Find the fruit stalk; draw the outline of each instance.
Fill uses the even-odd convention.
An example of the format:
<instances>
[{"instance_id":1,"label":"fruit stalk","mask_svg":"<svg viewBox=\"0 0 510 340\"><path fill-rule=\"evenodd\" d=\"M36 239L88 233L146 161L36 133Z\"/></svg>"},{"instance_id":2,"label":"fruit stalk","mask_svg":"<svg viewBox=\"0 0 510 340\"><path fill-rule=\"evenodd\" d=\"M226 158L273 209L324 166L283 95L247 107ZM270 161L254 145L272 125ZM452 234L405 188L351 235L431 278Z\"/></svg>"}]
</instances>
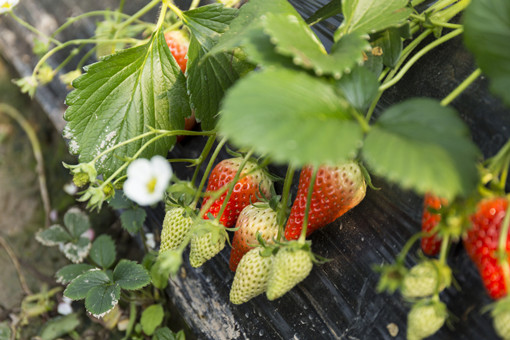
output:
<instances>
[{"instance_id":1,"label":"fruit stalk","mask_svg":"<svg viewBox=\"0 0 510 340\"><path fill-rule=\"evenodd\" d=\"M277 219L279 227L278 230L277 239L279 242L282 238L285 224L287 216L287 208L290 195L290 191L295 170L295 166L289 165L287 169L282 192L281 204L278 213Z\"/></svg>"},{"instance_id":2,"label":"fruit stalk","mask_svg":"<svg viewBox=\"0 0 510 340\"><path fill-rule=\"evenodd\" d=\"M306 240L306 238L308 223L309 214L311 203L313 191L319 168L318 166L315 166L313 170L310 182L308 189L306 205L303 222L303 226L301 232L301 234L298 240L299 244L304 244Z\"/></svg>"},{"instance_id":3,"label":"fruit stalk","mask_svg":"<svg viewBox=\"0 0 510 340\"><path fill-rule=\"evenodd\" d=\"M509 229L510 229L510 204L506 211L505 217L503 220L503 226L502 226L498 241L498 261L502 268L504 279L505 289L507 293L510 288L510 264L508 260L509 255L506 247Z\"/></svg>"}]
</instances>

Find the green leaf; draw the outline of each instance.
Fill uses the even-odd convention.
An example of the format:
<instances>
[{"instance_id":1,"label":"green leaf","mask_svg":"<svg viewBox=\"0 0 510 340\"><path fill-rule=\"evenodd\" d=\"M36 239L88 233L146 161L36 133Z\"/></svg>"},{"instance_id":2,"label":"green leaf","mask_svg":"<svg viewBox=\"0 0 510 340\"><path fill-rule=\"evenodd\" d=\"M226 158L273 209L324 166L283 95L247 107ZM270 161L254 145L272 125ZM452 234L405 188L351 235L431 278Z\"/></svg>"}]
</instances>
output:
<instances>
[{"instance_id":1,"label":"green leaf","mask_svg":"<svg viewBox=\"0 0 510 340\"><path fill-rule=\"evenodd\" d=\"M145 286L150 283L150 277L148 271L141 265L133 261L122 259L117 265L114 270L113 275L113 279L122 289L131 290L136 290L141 288Z\"/></svg>"},{"instance_id":2,"label":"green leaf","mask_svg":"<svg viewBox=\"0 0 510 340\"><path fill-rule=\"evenodd\" d=\"M6 322L1 322L0 325L0 340L10 340L11 338L11 330L8 323ZM167 338L158 338L162 340Z\"/></svg>"},{"instance_id":3,"label":"green leaf","mask_svg":"<svg viewBox=\"0 0 510 340\"><path fill-rule=\"evenodd\" d=\"M182 330L180 331L176 334L173 332L167 327L161 327L163 328L158 328L154 333L152 340L185 340L185 338L184 334Z\"/></svg>"},{"instance_id":4,"label":"green leaf","mask_svg":"<svg viewBox=\"0 0 510 340\"><path fill-rule=\"evenodd\" d=\"M40 231L35 236L37 241L46 246L55 246L62 243L68 242L72 240L72 238L66 230L62 226L58 225L53 225L48 228Z\"/></svg>"},{"instance_id":5,"label":"green leaf","mask_svg":"<svg viewBox=\"0 0 510 340\"><path fill-rule=\"evenodd\" d=\"M142 313L141 317L140 322L142 326L142 329L145 334L150 336L150 335L154 334L155 330L161 325L164 316L164 312L163 307L159 304L155 304L157 305L152 305L146 308Z\"/></svg>"},{"instance_id":6,"label":"green leaf","mask_svg":"<svg viewBox=\"0 0 510 340\"><path fill-rule=\"evenodd\" d=\"M126 197L123 193L122 191L116 191L115 195L114 196L108 203L111 208L116 210L129 209L133 207L134 205L132 201L127 198Z\"/></svg>"},{"instance_id":7,"label":"green leaf","mask_svg":"<svg viewBox=\"0 0 510 340\"><path fill-rule=\"evenodd\" d=\"M379 83L377 77L372 71L365 67L358 67L353 70L353 72L345 75L338 81L337 86L342 90L345 97L356 109L363 112L367 110L373 100L378 95Z\"/></svg>"},{"instance_id":8,"label":"green leaf","mask_svg":"<svg viewBox=\"0 0 510 340\"><path fill-rule=\"evenodd\" d=\"M54 318L47 321L43 327L39 336L43 340L52 340L63 336L69 333L77 328L81 323L77 313L73 313L65 316L59 316Z\"/></svg>"},{"instance_id":9,"label":"green leaf","mask_svg":"<svg viewBox=\"0 0 510 340\"><path fill-rule=\"evenodd\" d=\"M219 39L218 43L212 48L208 54L209 55L230 50L236 47L243 45L247 38L256 37L263 35L261 31L262 27L261 23L261 19L266 13L298 15L297 11L294 8L287 0L251 0L241 7L236 18L232 20L230 27Z\"/></svg>"},{"instance_id":10,"label":"green leaf","mask_svg":"<svg viewBox=\"0 0 510 340\"><path fill-rule=\"evenodd\" d=\"M93 261L98 265L105 269L109 268L114 262L116 258L116 253L115 244L113 240L110 236L106 235L100 235L93 243L90 252L90 256Z\"/></svg>"},{"instance_id":11,"label":"green leaf","mask_svg":"<svg viewBox=\"0 0 510 340\"><path fill-rule=\"evenodd\" d=\"M335 40L338 40L343 35L355 32L362 34L374 33L390 27L402 25L412 12L412 9L407 7L408 0L343 0L342 4L344 20L339 28L335 33Z\"/></svg>"},{"instance_id":12,"label":"green leaf","mask_svg":"<svg viewBox=\"0 0 510 340\"><path fill-rule=\"evenodd\" d=\"M138 207L132 209L123 211L120 216L121 224L124 229L130 233L136 233L141 229L146 218L146 211L143 209Z\"/></svg>"},{"instance_id":13,"label":"green leaf","mask_svg":"<svg viewBox=\"0 0 510 340\"><path fill-rule=\"evenodd\" d=\"M103 151L117 144L149 131L149 127L171 130L184 128L184 118L191 114L185 86L185 77L172 56L161 32L155 32L147 44L127 49L105 58L86 68L87 73L75 80L72 85L77 88L68 95L66 101L68 107L64 117L68 122L64 132L64 137L69 138L70 152L79 155L80 162L86 163L92 160ZM130 157L142 147L150 138L146 137L121 147L99 158L96 165L99 174L109 176L123 164L126 157ZM175 137L160 138L144 150L140 157L149 158L155 155L165 155L175 142Z\"/></svg>"},{"instance_id":14,"label":"green leaf","mask_svg":"<svg viewBox=\"0 0 510 340\"><path fill-rule=\"evenodd\" d=\"M368 133L362 152L363 158L375 174L385 177L407 189L412 189L421 194L430 192L450 200L458 195L466 195L476 188L478 181L478 174L476 163L480 154L477 148L469 137L469 131L454 109L441 106L437 101L430 99L415 98L395 105L385 111Z\"/></svg>"},{"instance_id":15,"label":"green leaf","mask_svg":"<svg viewBox=\"0 0 510 340\"><path fill-rule=\"evenodd\" d=\"M68 259L74 263L79 263L83 261L88 255L91 248L91 242L89 238L85 237L80 237L77 241L69 242L63 245L60 249Z\"/></svg>"},{"instance_id":16,"label":"green leaf","mask_svg":"<svg viewBox=\"0 0 510 340\"><path fill-rule=\"evenodd\" d=\"M216 124L218 109L225 92L241 75L247 71L246 64L241 61L236 54L228 53L220 53L204 58L206 54L216 43L221 34L228 29L228 25L238 12L234 9L226 8L219 4L215 4L200 7L194 10L184 12L183 16L184 24L191 30L191 38L188 52L187 83L191 104L194 109L197 120L201 122L202 130L212 130Z\"/></svg>"},{"instance_id":17,"label":"green leaf","mask_svg":"<svg viewBox=\"0 0 510 340\"><path fill-rule=\"evenodd\" d=\"M355 64L362 62L362 52L370 47L367 41L357 34L348 35L336 43L332 48L332 53L328 54L320 41L313 32L299 15L282 14L278 15L267 13L264 17L263 21L264 25L264 30L271 38L271 42L276 45L276 51L286 56L291 57L294 63L306 69L313 69L316 75L333 74L338 80L344 72L348 72L353 68Z\"/></svg>"},{"instance_id":18,"label":"green leaf","mask_svg":"<svg viewBox=\"0 0 510 340\"><path fill-rule=\"evenodd\" d=\"M65 213L64 218L64 223L69 231L73 238L77 239L85 232L90 229L90 224L89 217L83 212L77 208L71 208Z\"/></svg>"},{"instance_id":19,"label":"green leaf","mask_svg":"<svg viewBox=\"0 0 510 340\"><path fill-rule=\"evenodd\" d=\"M327 19L331 17L342 13L342 4L341 0L331 0L329 3L320 8L313 14L308 18L306 20L306 24L313 25L319 22Z\"/></svg>"},{"instance_id":20,"label":"green leaf","mask_svg":"<svg viewBox=\"0 0 510 340\"><path fill-rule=\"evenodd\" d=\"M85 307L88 312L97 318L101 318L116 306L120 298L120 293L121 289L118 284L113 284L109 283L93 287L89 291L85 299Z\"/></svg>"},{"instance_id":21,"label":"green leaf","mask_svg":"<svg viewBox=\"0 0 510 340\"><path fill-rule=\"evenodd\" d=\"M379 33L374 41L374 45L381 47L383 52L382 56L384 65L391 68L395 67L400 57L402 50L403 42L400 33L399 29L395 28L391 28Z\"/></svg>"},{"instance_id":22,"label":"green leaf","mask_svg":"<svg viewBox=\"0 0 510 340\"><path fill-rule=\"evenodd\" d=\"M94 268L93 266L88 264L81 263L79 264L72 264L65 266L59 270L55 274L57 282L62 284L66 284L70 282L80 275Z\"/></svg>"},{"instance_id":23,"label":"green leaf","mask_svg":"<svg viewBox=\"0 0 510 340\"><path fill-rule=\"evenodd\" d=\"M82 274L73 280L64 291L64 296L65 296L73 300L77 300L84 299L89 291L91 289L98 286L111 282L109 278L106 273L98 269L94 270L91 270Z\"/></svg>"},{"instance_id":24,"label":"green leaf","mask_svg":"<svg viewBox=\"0 0 510 340\"><path fill-rule=\"evenodd\" d=\"M473 54L477 63L482 70L490 78L490 87L492 92L503 99L506 105L510 106L510 60L510 2L507 0L494 0L488 1L472 0L465 12L464 19L464 40L467 47Z\"/></svg>"},{"instance_id":25,"label":"green leaf","mask_svg":"<svg viewBox=\"0 0 510 340\"><path fill-rule=\"evenodd\" d=\"M344 98L340 97L333 88L326 83L305 74L286 70L267 70L263 72L256 72L240 81L227 95L224 102L222 114L219 124L220 132L238 146L254 148L257 153L270 155L276 162L291 163L298 165L332 163L354 157L362 142L362 131L358 123L354 121L349 113L352 109Z\"/></svg>"}]
</instances>

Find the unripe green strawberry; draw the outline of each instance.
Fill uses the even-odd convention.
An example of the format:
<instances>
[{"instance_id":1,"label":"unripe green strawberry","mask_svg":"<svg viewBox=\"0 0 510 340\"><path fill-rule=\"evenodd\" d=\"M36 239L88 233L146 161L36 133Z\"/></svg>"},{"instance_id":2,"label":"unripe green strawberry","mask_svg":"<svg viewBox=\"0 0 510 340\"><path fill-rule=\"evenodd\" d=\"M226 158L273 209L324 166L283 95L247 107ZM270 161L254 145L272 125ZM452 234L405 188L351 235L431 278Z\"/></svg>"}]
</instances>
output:
<instances>
[{"instance_id":1,"label":"unripe green strawberry","mask_svg":"<svg viewBox=\"0 0 510 340\"><path fill-rule=\"evenodd\" d=\"M179 247L189 232L191 228L193 221L192 217L187 215L184 207L170 207L167 211L163 222L163 226L161 234L161 241L160 252L171 249L175 249Z\"/></svg>"},{"instance_id":2,"label":"unripe green strawberry","mask_svg":"<svg viewBox=\"0 0 510 340\"><path fill-rule=\"evenodd\" d=\"M242 258L237 267L237 269L230 292L230 301L234 304L240 304L246 302L262 293L266 291L273 258L273 256L262 257L261 253L262 247L256 247L247 252Z\"/></svg>"},{"instance_id":3,"label":"unripe green strawberry","mask_svg":"<svg viewBox=\"0 0 510 340\"><path fill-rule=\"evenodd\" d=\"M269 300L274 300L282 296L296 285L307 277L313 268L312 254L308 251L301 249L297 249L289 247L284 247L278 251L273 260L273 264L270 273L266 295Z\"/></svg>"},{"instance_id":4,"label":"unripe green strawberry","mask_svg":"<svg viewBox=\"0 0 510 340\"><path fill-rule=\"evenodd\" d=\"M224 248L227 235L225 229L203 219L200 223L202 224L203 231L199 231L196 235L193 235L191 239L189 259L192 267L199 267L217 254Z\"/></svg>"},{"instance_id":5,"label":"unripe green strawberry","mask_svg":"<svg viewBox=\"0 0 510 340\"><path fill-rule=\"evenodd\" d=\"M491 314L493 321L493 325L496 332L502 339L506 340L510 340L510 298L506 297L497 301L492 307L493 307Z\"/></svg>"},{"instance_id":6,"label":"unripe green strawberry","mask_svg":"<svg viewBox=\"0 0 510 340\"><path fill-rule=\"evenodd\" d=\"M430 296L437 292L441 292L445 288L451 284L451 271L449 267L440 263L438 260L426 260L414 266L405 276L402 283L401 293L406 298L410 299Z\"/></svg>"},{"instance_id":7,"label":"unripe green strawberry","mask_svg":"<svg viewBox=\"0 0 510 340\"><path fill-rule=\"evenodd\" d=\"M420 301L412 307L408 315L407 324L407 340L420 340L428 337L434 334L442 327L446 320L447 316L447 312L446 305L441 302Z\"/></svg>"},{"instance_id":8,"label":"unripe green strawberry","mask_svg":"<svg viewBox=\"0 0 510 340\"><path fill-rule=\"evenodd\" d=\"M258 243L257 238L257 233L259 233L263 240L269 243L276 237L278 232L277 215L276 211L267 204L258 204L247 206L242 210L236 223L236 230L233 238L229 264L231 270L235 272L240 261L243 257L252 247Z\"/></svg>"}]
</instances>

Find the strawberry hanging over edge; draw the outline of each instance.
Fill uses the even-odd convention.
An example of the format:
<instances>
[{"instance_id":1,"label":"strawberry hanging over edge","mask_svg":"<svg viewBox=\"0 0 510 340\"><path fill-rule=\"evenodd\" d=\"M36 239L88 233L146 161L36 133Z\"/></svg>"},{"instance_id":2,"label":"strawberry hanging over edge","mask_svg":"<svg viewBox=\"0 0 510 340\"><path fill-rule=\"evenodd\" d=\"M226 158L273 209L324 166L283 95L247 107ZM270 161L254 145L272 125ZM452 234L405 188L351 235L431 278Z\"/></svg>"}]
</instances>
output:
<instances>
[{"instance_id":1,"label":"strawberry hanging over edge","mask_svg":"<svg viewBox=\"0 0 510 340\"><path fill-rule=\"evenodd\" d=\"M428 236L424 236L421 240L421 249L426 255L435 256L439 253L442 238L437 234L439 233L433 231L442 219L441 214L431 211L440 209L447 204L447 201L432 194L425 194L424 198L421 225L422 232L429 234L429 233L434 232Z\"/></svg>"},{"instance_id":2,"label":"strawberry hanging over edge","mask_svg":"<svg viewBox=\"0 0 510 340\"><path fill-rule=\"evenodd\" d=\"M270 190L272 183L271 179L266 173L255 161L248 160L242 170L240 180L235 184L234 189L227 204L227 206L220 219L220 223L226 227L230 227L234 226L239 215L244 208L250 204L259 201L258 196L270 197ZM232 182L243 160L244 159L238 157L223 160L216 165L210 174L202 206L206 205L214 192L222 188ZM210 214L216 218L227 195L225 191L220 197L213 202L203 216L204 219L208 219Z\"/></svg>"},{"instance_id":3,"label":"strawberry hanging over edge","mask_svg":"<svg viewBox=\"0 0 510 340\"><path fill-rule=\"evenodd\" d=\"M323 165L319 167L311 198L307 231L306 235L307 237L316 230L332 222L357 205L362 201L366 193L366 182L362 171L359 165L354 162L349 162L333 166ZM292 207L285 229L285 236L287 240L294 240L298 239L301 233L306 207L307 196L313 170L311 166L306 166L302 170L300 175L297 195Z\"/></svg>"},{"instance_id":4,"label":"strawberry hanging over edge","mask_svg":"<svg viewBox=\"0 0 510 340\"><path fill-rule=\"evenodd\" d=\"M241 212L234 227L238 228L235 232L232 242L232 246L229 265L230 269L235 272L239 263L245 254L258 244L257 233L259 233L263 240L270 243L275 239L278 233L277 212L267 203L256 203L256 204L246 206Z\"/></svg>"},{"instance_id":5,"label":"strawberry hanging over edge","mask_svg":"<svg viewBox=\"0 0 510 340\"><path fill-rule=\"evenodd\" d=\"M497 253L500 234L508 205L507 197L485 198L479 202L476 211L471 217L471 227L464 236L463 242L466 250L471 259L478 268L484 284L490 296L494 299L499 299L507 294L504 281L503 270L497 259ZM506 250L509 261L510 259L510 237L507 237Z\"/></svg>"}]
</instances>

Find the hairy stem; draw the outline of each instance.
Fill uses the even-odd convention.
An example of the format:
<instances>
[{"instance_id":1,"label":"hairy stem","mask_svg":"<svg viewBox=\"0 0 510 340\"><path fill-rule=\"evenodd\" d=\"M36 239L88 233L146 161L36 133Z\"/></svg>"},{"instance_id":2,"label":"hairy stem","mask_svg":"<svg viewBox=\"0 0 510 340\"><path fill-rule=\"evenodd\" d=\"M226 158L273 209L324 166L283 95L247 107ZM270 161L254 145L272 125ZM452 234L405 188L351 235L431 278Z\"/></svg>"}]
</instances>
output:
<instances>
[{"instance_id":1,"label":"hairy stem","mask_svg":"<svg viewBox=\"0 0 510 340\"><path fill-rule=\"evenodd\" d=\"M440 104L443 106L447 106L465 90L480 76L482 72L480 68L478 68L460 84L447 96L442 100Z\"/></svg>"},{"instance_id":2,"label":"hairy stem","mask_svg":"<svg viewBox=\"0 0 510 340\"><path fill-rule=\"evenodd\" d=\"M26 28L30 31L57 45L61 45L62 43L54 38L46 35L25 21L14 14L14 11L9 11L8 13L10 14L13 19L21 25Z\"/></svg>"}]
</instances>

